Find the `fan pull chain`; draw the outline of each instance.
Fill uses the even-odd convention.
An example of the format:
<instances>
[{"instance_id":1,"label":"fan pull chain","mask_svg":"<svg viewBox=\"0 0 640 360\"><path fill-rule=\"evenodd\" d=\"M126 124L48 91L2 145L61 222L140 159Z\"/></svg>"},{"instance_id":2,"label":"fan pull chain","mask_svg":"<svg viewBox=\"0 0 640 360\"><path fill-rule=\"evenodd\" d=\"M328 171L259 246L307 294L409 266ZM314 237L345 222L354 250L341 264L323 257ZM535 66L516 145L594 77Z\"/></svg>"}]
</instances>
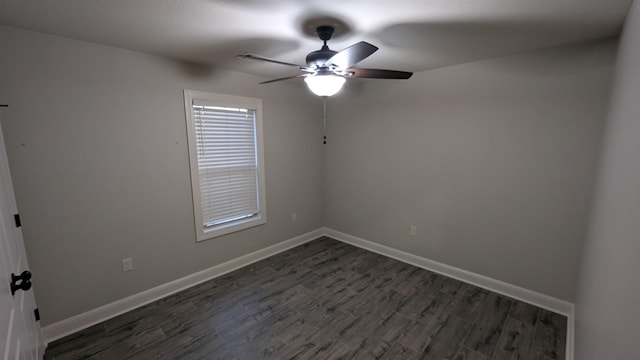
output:
<instances>
[{"instance_id":1,"label":"fan pull chain","mask_svg":"<svg viewBox=\"0 0 640 360\"><path fill-rule=\"evenodd\" d=\"M326 128L326 97L324 97L323 100L323 144L325 144L327 143Z\"/></svg>"}]
</instances>

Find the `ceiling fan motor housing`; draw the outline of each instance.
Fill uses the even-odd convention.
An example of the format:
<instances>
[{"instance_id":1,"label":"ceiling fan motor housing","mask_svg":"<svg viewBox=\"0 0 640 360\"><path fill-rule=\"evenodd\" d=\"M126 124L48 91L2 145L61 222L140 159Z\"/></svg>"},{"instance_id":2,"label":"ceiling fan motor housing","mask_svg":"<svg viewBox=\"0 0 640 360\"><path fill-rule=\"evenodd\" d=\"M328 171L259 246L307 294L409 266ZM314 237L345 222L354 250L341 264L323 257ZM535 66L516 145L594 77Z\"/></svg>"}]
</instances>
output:
<instances>
[{"instance_id":1,"label":"ceiling fan motor housing","mask_svg":"<svg viewBox=\"0 0 640 360\"><path fill-rule=\"evenodd\" d=\"M312 52L308 54L306 58L306 62L309 67L320 68L325 67L325 63L338 52L329 49L327 45L324 45L321 49Z\"/></svg>"}]
</instances>

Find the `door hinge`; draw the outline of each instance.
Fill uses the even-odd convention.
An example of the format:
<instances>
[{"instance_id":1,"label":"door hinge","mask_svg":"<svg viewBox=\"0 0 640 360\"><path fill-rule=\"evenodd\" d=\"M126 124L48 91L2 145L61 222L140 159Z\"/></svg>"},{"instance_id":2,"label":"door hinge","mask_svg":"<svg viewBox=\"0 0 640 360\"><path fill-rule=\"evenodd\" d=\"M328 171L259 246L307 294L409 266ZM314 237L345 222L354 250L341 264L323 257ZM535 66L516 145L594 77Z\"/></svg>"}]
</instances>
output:
<instances>
[{"instance_id":1,"label":"door hinge","mask_svg":"<svg viewBox=\"0 0 640 360\"><path fill-rule=\"evenodd\" d=\"M36 321L40 321L40 317L39 310L37 307L35 310L34 308L34 313L35 319Z\"/></svg>"},{"instance_id":2,"label":"door hinge","mask_svg":"<svg viewBox=\"0 0 640 360\"><path fill-rule=\"evenodd\" d=\"M15 225L17 228L21 227L21 222L20 215L18 214L14 214L14 217Z\"/></svg>"}]
</instances>

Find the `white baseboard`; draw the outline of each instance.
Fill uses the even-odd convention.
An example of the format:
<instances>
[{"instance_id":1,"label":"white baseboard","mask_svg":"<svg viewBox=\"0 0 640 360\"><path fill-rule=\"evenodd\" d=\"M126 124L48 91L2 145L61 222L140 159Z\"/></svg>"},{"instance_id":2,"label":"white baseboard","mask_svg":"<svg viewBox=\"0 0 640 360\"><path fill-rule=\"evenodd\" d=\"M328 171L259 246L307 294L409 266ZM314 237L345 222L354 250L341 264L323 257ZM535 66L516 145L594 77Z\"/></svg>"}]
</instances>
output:
<instances>
[{"instance_id":1,"label":"white baseboard","mask_svg":"<svg viewBox=\"0 0 640 360\"><path fill-rule=\"evenodd\" d=\"M139 293L47 326L42 328L43 338L48 343L162 298L248 265L260 260L313 240L324 235L343 242L440 274L555 312L567 316L568 320L566 360L574 360L574 307L572 303L501 281L399 250L325 227L307 233L201 271Z\"/></svg>"},{"instance_id":2,"label":"white baseboard","mask_svg":"<svg viewBox=\"0 0 640 360\"><path fill-rule=\"evenodd\" d=\"M232 271L315 239L323 235L322 229L317 229L237 258L181 278L127 297L89 311L46 326L41 329L46 344L106 320L201 283L220 276Z\"/></svg>"},{"instance_id":3,"label":"white baseboard","mask_svg":"<svg viewBox=\"0 0 640 360\"><path fill-rule=\"evenodd\" d=\"M566 360L573 360L574 322L574 304L543 294L495 279L445 264L370 241L328 228L323 228L322 233L326 236L409 264L471 284L551 311L567 316L567 335Z\"/></svg>"}]
</instances>

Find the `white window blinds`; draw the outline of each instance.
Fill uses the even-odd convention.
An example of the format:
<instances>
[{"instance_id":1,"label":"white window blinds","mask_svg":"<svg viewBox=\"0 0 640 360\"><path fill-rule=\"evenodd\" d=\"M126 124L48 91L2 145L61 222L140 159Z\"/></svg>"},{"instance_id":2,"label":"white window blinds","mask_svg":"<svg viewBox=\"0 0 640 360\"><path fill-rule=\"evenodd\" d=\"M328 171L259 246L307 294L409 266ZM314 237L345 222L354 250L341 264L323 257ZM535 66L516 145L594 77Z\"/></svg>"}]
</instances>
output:
<instances>
[{"instance_id":1,"label":"white window blinds","mask_svg":"<svg viewBox=\"0 0 640 360\"><path fill-rule=\"evenodd\" d=\"M259 215L259 185L256 138L256 110L228 107L212 106L194 99L192 104L196 141L202 227L213 228Z\"/></svg>"}]
</instances>

